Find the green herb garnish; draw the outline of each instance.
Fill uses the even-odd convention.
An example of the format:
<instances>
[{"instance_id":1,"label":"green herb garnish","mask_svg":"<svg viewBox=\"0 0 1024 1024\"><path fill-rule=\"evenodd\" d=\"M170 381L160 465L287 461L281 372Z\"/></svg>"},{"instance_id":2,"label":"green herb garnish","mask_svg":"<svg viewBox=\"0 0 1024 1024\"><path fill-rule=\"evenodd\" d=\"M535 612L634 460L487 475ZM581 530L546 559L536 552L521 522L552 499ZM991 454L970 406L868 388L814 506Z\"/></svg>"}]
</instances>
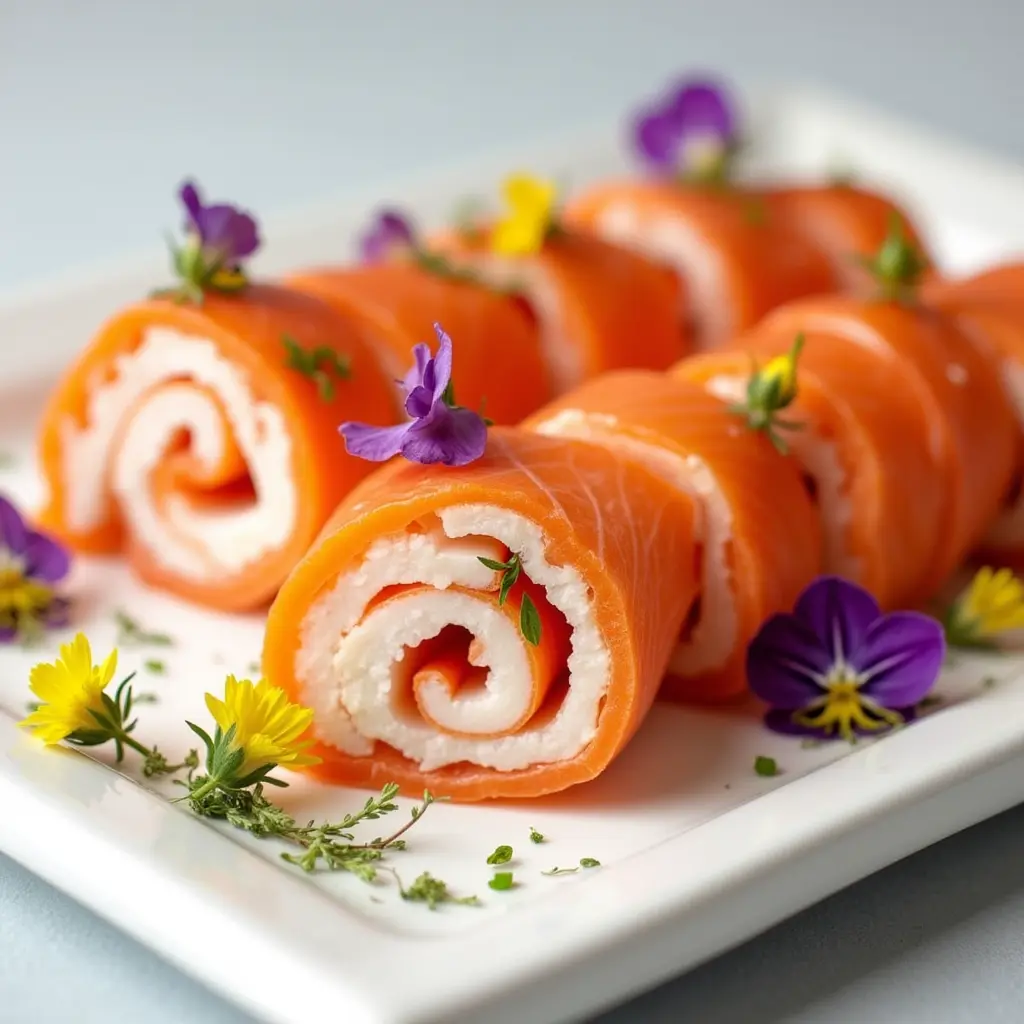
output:
<instances>
[{"instance_id":1,"label":"green herb garnish","mask_svg":"<svg viewBox=\"0 0 1024 1024\"><path fill-rule=\"evenodd\" d=\"M514 885L513 872L497 872L488 883L489 887L494 890L503 891L511 889Z\"/></svg>"},{"instance_id":2,"label":"green herb garnish","mask_svg":"<svg viewBox=\"0 0 1024 1024\"><path fill-rule=\"evenodd\" d=\"M529 835L530 841L536 844L539 844L544 842L546 838L544 835L531 826Z\"/></svg>"},{"instance_id":3,"label":"green herb garnish","mask_svg":"<svg viewBox=\"0 0 1024 1024\"><path fill-rule=\"evenodd\" d=\"M415 879L410 888L405 888L396 874L396 879L398 883L402 898L411 901L425 902L430 910L436 910L437 906L443 903L451 903L468 906L479 905L479 900L475 895L461 898L454 897L450 892L445 882L432 876L429 872L424 872Z\"/></svg>"},{"instance_id":4,"label":"green herb garnish","mask_svg":"<svg viewBox=\"0 0 1024 1024\"><path fill-rule=\"evenodd\" d=\"M147 659L144 663L145 669L152 674L161 675L166 672L166 666L165 662L159 659Z\"/></svg>"},{"instance_id":5,"label":"green herb garnish","mask_svg":"<svg viewBox=\"0 0 1024 1024\"><path fill-rule=\"evenodd\" d=\"M540 874L547 876L554 876L572 874L577 872L581 869L579 867L567 868L561 868L557 866L549 870L543 871Z\"/></svg>"},{"instance_id":6,"label":"green herb garnish","mask_svg":"<svg viewBox=\"0 0 1024 1024\"><path fill-rule=\"evenodd\" d=\"M478 555L478 560L486 567L501 574L498 599L499 606L504 605L511 589L520 577L522 567L519 554L512 554L505 563ZM520 605L520 632L530 645L536 646L540 643L542 634L541 622L536 606L528 594L524 593Z\"/></svg>"},{"instance_id":7,"label":"green herb garnish","mask_svg":"<svg viewBox=\"0 0 1024 1024\"><path fill-rule=\"evenodd\" d=\"M173 646L174 640L169 634L151 631L144 628L134 619L122 610L115 610L114 616L118 629L117 646Z\"/></svg>"},{"instance_id":8,"label":"green herb garnish","mask_svg":"<svg viewBox=\"0 0 1024 1024\"><path fill-rule=\"evenodd\" d=\"M772 777L779 774L779 769L776 760L772 757L761 755L757 755L754 761L754 770L757 775L763 777Z\"/></svg>"},{"instance_id":9,"label":"green herb garnish","mask_svg":"<svg viewBox=\"0 0 1024 1024\"><path fill-rule=\"evenodd\" d=\"M585 869L598 867L601 866L600 861L594 858L586 857L580 859L580 866Z\"/></svg>"},{"instance_id":10,"label":"green herb garnish","mask_svg":"<svg viewBox=\"0 0 1024 1024\"><path fill-rule=\"evenodd\" d=\"M512 847L507 845L501 845L496 848L493 853L487 857L486 864L493 865L506 864L512 859L514 851Z\"/></svg>"},{"instance_id":11,"label":"green herb garnish","mask_svg":"<svg viewBox=\"0 0 1024 1024\"><path fill-rule=\"evenodd\" d=\"M289 334L282 334L281 340L285 348L285 366L307 377L316 385L320 398L326 402L333 401L336 395L335 378L347 381L351 376L349 359L328 346L319 346L308 350L304 348Z\"/></svg>"}]
</instances>

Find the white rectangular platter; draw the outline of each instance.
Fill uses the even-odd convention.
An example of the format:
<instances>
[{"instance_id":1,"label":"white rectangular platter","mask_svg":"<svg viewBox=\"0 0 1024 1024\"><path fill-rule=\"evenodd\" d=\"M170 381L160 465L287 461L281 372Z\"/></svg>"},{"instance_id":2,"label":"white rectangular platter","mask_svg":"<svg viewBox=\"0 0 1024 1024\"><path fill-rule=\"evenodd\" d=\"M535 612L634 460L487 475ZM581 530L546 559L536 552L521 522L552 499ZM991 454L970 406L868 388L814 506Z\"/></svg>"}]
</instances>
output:
<instances>
[{"instance_id":1,"label":"white rectangular platter","mask_svg":"<svg viewBox=\"0 0 1024 1024\"><path fill-rule=\"evenodd\" d=\"M938 707L912 727L875 742L810 747L766 733L748 711L702 711L657 707L632 745L599 781L564 795L523 804L432 807L392 862L406 882L425 869L446 880L456 895L478 894L479 907L444 906L436 912L400 899L393 881L370 886L349 875L305 875L278 860L282 847L203 822L144 787L131 758L117 772L72 750L47 751L16 727L29 698L26 672L66 636L50 636L40 649L0 648L0 848L260 1018L282 1024L330 1015L351 1024L554 1022L576 1019L699 963L877 869L1024 799L1024 657L961 657L940 680ZM923 223L945 267L963 271L1024 250L1024 173L844 103L801 90L769 89L747 94L752 169L769 173L820 174L841 165L902 196ZM75 621L102 654L115 640L114 610L121 608L176 640L170 649L121 648L121 670L140 669L139 689L158 695L158 703L141 706L140 734L172 755L191 745L183 719L205 720L201 694L220 690L225 672L247 675L260 647L261 619L209 613L142 588L116 561L80 560L72 581ZM0 447L14 458L0 473L0 490L31 506L39 494L31 453L33 426L48 382L109 312L163 280L167 259L157 249L123 266L0 300ZM575 186L627 167L613 124L552 144L508 154L269 223L261 273L349 257L353 235L380 200L401 203L428 225L441 221L466 194L491 194L500 175L517 167L548 172ZM335 816L362 803L365 795L297 780L279 799L298 818ZM498 843L515 847L516 889L492 893L485 857ZM576 864L582 856L598 858L603 866L562 877L543 877L542 869ZM762 779L752 769L758 754L776 757L782 774ZM156 656L167 662L164 674L148 674L143 663ZM549 837L542 845L528 842L531 825Z\"/></svg>"}]
</instances>

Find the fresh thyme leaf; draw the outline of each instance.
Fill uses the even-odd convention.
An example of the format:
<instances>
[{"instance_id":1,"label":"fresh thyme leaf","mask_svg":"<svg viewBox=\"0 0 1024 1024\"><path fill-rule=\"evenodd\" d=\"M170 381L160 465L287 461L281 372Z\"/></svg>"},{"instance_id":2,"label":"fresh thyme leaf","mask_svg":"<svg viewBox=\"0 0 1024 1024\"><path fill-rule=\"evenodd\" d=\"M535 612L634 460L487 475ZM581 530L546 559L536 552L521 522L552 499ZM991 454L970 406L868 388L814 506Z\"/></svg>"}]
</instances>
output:
<instances>
[{"instance_id":1,"label":"fresh thyme leaf","mask_svg":"<svg viewBox=\"0 0 1024 1024\"><path fill-rule=\"evenodd\" d=\"M436 910L438 905L445 903L451 903L470 906L479 904L477 896L456 897L451 894L445 882L432 876L429 872L423 872L414 881L411 886L405 888L396 873L396 877L402 898L409 901L425 902L430 910Z\"/></svg>"},{"instance_id":2,"label":"fresh thyme leaf","mask_svg":"<svg viewBox=\"0 0 1024 1024\"><path fill-rule=\"evenodd\" d=\"M581 867L587 869L601 866L601 863L597 859L589 857L583 857L579 862Z\"/></svg>"},{"instance_id":3,"label":"fresh thyme leaf","mask_svg":"<svg viewBox=\"0 0 1024 1024\"><path fill-rule=\"evenodd\" d=\"M527 642L534 646L539 645L541 638L541 621L535 605L529 595L523 593L520 609L520 631Z\"/></svg>"},{"instance_id":4,"label":"fresh thyme leaf","mask_svg":"<svg viewBox=\"0 0 1024 1024\"><path fill-rule=\"evenodd\" d=\"M149 704L151 705L159 703L159 698L156 694L147 692L133 694L133 702L135 705L142 704Z\"/></svg>"},{"instance_id":5,"label":"fresh thyme leaf","mask_svg":"<svg viewBox=\"0 0 1024 1024\"><path fill-rule=\"evenodd\" d=\"M503 891L511 889L514 885L513 873L509 871L496 873L488 883L490 888L497 891Z\"/></svg>"},{"instance_id":6,"label":"fresh thyme leaf","mask_svg":"<svg viewBox=\"0 0 1024 1024\"><path fill-rule=\"evenodd\" d=\"M486 567L497 572L503 572L509 568L508 563L501 562L482 556L477 556L478 560Z\"/></svg>"},{"instance_id":7,"label":"fresh thyme leaf","mask_svg":"<svg viewBox=\"0 0 1024 1024\"><path fill-rule=\"evenodd\" d=\"M542 871L541 874L547 876L554 876L572 874L577 872L581 869L579 866L571 868L561 868L557 866L547 871Z\"/></svg>"},{"instance_id":8,"label":"fresh thyme leaf","mask_svg":"<svg viewBox=\"0 0 1024 1024\"><path fill-rule=\"evenodd\" d=\"M487 857L486 863L490 865L495 865L506 864L512 859L514 851L512 847L507 845L501 845L496 848L493 853Z\"/></svg>"},{"instance_id":9,"label":"fresh thyme leaf","mask_svg":"<svg viewBox=\"0 0 1024 1024\"><path fill-rule=\"evenodd\" d=\"M332 402L336 396L335 379L345 380L351 378L351 369L349 359L328 346L318 346L312 349L306 349L292 336L286 333L281 335L281 341L285 348L285 366L308 378L316 385L319 396L324 402Z\"/></svg>"},{"instance_id":10,"label":"fresh thyme leaf","mask_svg":"<svg viewBox=\"0 0 1024 1024\"><path fill-rule=\"evenodd\" d=\"M251 674L256 675L261 673L262 666L260 661L254 659L247 667L247 671Z\"/></svg>"},{"instance_id":11,"label":"fresh thyme leaf","mask_svg":"<svg viewBox=\"0 0 1024 1024\"><path fill-rule=\"evenodd\" d=\"M757 755L754 761L754 770L757 775L763 777L772 777L779 775L779 769L776 760L772 757L761 755Z\"/></svg>"},{"instance_id":12,"label":"fresh thyme leaf","mask_svg":"<svg viewBox=\"0 0 1024 1024\"><path fill-rule=\"evenodd\" d=\"M512 586L518 581L521 571L521 563L519 554L512 554L507 562L501 562L481 556L477 556L479 561L488 568L496 572L503 573L499 585L499 593L498 600L499 606L504 605Z\"/></svg>"},{"instance_id":13,"label":"fresh thyme leaf","mask_svg":"<svg viewBox=\"0 0 1024 1024\"><path fill-rule=\"evenodd\" d=\"M139 622L122 610L115 610L114 615L115 622L118 628L117 646L172 646L175 642L169 634L152 631L143 628Z\"/></svg>"},{"instance_id":14,"label":"fresh thyme leaf","mask_svg":"<svg viewBox=\"0 0 1024 1024\"><path fill-rule=\"evenodd\" d=\"M165 662L159 659L147 659L144 663L145 668L149 673L160 675L166 673L166 666Z\"/></svg>"},{"instance_id":15,"label":"fresh thyme leaf","mask_svg":"<svg viewBox=\"0 0 1024 1024\"><path fill-rule=\"evenodd\" d=\"M531 826L529 835L530 841L536 844L544 843L546 837L541 833Z\"/></svg>"}]
</instances>

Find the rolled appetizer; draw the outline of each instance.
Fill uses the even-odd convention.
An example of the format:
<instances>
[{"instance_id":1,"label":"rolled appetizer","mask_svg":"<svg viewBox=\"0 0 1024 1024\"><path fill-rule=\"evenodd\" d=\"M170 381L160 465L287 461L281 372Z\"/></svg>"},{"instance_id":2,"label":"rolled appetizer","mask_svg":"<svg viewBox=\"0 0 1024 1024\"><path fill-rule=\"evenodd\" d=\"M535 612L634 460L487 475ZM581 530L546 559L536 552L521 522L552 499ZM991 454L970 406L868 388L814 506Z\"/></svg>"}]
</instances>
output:
<instances>
[{"instance_id":1,"label":"rolled appetizer","mask_svg":"<svg viewBox=\"0 0 1024 1024\"><path fill-rule=\"evenodd\" d=\"M517 295L489 287L472 273L455 269L442 256L428 251L416 237L410 220L395 210L383 210L362 240L362 263L302 271L285 278L286 285L321 297L357 327L393 379L401 376L413 345L433 335L433 323L442 322L458 347L453 380L461 402L472 409L483 408L495 423L515 423L544 403L551 393L548 375L541 351L537 321Z\"/></svg>"},{"instance_id":2,"label":"rolled appetizer","mask_svg":"<svg viewBox=\"0 0 1024 1024\"><path fill-rule=\"evenodd\" d=\"M687 82L640 113L633 125L633 143L649 173L645 176L605 182L583 191L567 205L562 218L567 226L586 231L660 261L673 269L683 283L688 310L682 311L697 349L714 349L753 324L774 307L798 297L832 291L837 283L830 258L787 218L775 217L771 208L757 193L731 183L733 160L739 148L735 114L726 93L713 82Z\"/></svg>"},{"instance_id":3,"label":"rolled appetizer","mask_svg":"<svg viewBox=\"0 0 1024 1024\"><path fill-rule=\"evenodd\" d=\"M685 297L673 273L641 256L563 224L556 209L555 184L525 175L510 176L504 187L506 214L494 223L483 223L435 235L429 241L430 248L444 257L453 268L472 273L492 286L518 291L531 308L539 327L542 353L554 393L562 393L586 379L612 369L628 367L664 369L690 350L681 328L680 310L685 307Z\"/></svg>"},{"instance_id":4,"label":"rolled appetizer","mask_svg":"<svg viewBox=\"0 0 1024 1024\"><path fill-rule=\"evenodd\" d=\"M799 463L780 452L764 432L748 428L731 405L685 379L644 371L620 371L597 379L562 397L524 422L523 427L553 437L585 439L642 462L670 486L692 496L698 502L697 561L700 568L699 587L673 649L661 695L676 700L711 703L746 693L745 649L767 617L789 609L802 589L818 574L822 562L818 511L804 483ZM793 375L786 362L782 372Z\"/></svg>"},{"instance_id":5,"label":"rolled appetizer","mask_svg":"<svg viewBox=\"0 0 1024 1024\"><path fill-rule=\"evenodd\" d=\"M695 500L639 456L597 444L472 422L473 412L445 404L452 346L444 341L435 360L417 356L416 378L408 386L423 400L401 436L363 424L345 425L349 446L371 458L402 454L365 481L342 503L284 585L269 613L263 660L264 676L315 711L314 730L322 765L312 770L332 782L373 787L394 779L411 792L424 789L459 800L541 796L597 777L625 746L651 707L687 612L699 591Z\"/></svg>"},{"instance_id":6,"label":"rolled appetizer","mask_svg":"<svg viewBox=\"0 0 1024 1024\"><path fill-rule=\"evenodd\" d=\"M242 263L259 245L256 224L248 214L226 205L204 205L191 184L181 190L188 217L187 242L174 255L180 284L168 292L127 307L112 318L67 371L50 396L41 421L38 453L49 496L40 518L45 527L77 550L104 554L124 550L134 570L145 581L199 603L223 609L251 609L267 603L343 496L370 470L369 464L346 453L338 422L357 416L393 424L400 418L399 391L356 331L324 302L289 289L249 282Z\"/></svg>"}]
</instances>

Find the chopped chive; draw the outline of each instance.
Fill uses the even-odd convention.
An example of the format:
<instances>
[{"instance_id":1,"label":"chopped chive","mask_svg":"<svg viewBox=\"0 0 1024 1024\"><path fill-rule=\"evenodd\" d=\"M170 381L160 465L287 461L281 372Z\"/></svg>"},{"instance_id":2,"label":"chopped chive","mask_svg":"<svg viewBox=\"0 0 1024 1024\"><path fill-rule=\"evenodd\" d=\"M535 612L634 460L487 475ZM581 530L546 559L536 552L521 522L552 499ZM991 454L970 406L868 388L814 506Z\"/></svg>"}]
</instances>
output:
<instances>
[{"instance_id":1,"label":"chopped chive","mask_svg":"<svg viewBox=\"0 0 1024 1024\"><path fill-rule=\"evenodd\" d=\"M509 871L496 873L488 883L489 887L495 890L500 891L509 890L514 886L513 873Z\"/></svg>"}]
</instances>

